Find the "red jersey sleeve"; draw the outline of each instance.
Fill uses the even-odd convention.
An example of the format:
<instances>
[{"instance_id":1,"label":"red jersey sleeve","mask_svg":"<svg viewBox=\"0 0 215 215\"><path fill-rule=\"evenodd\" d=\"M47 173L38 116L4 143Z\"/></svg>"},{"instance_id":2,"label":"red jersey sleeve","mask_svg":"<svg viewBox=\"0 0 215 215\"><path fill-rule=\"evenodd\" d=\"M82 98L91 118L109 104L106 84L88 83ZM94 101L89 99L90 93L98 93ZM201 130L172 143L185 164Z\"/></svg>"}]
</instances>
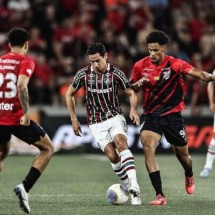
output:
<instances>
[{"instance_id":1,"label":"red jersey sleeve","mask_svg":"<svg viewBox=\"0 0 215 215\"><path fill-rule=\"evenodd\" d=\"M141 79L141 73L140 62L139 62L135 63L135 64L133 68L132 73L130 80L131 83L134 83Z\"/></svg>"},{"instance_id":2,"label":"red jersey sleeve","mask_svg":"<svg viewBox=\"0 0 215 215\"><path fill-rule=\"evenodd\" d=\"M22 75L20 74L28 76L30 78L32 75L35 67L35 63L31 60L27 58L26 58L21 61L19 75Z\"/></svg>"},{"instance_id":3,"label":"red jersey sleeve","mask_svg":"<svg viewBox=\"0 0 215 215\"><path fill-rule=\"evenodd\" d=\"M174 70L175 71L179 73L183 73L187 74L193 67L193 66L184 61L180 59L176 59L172 66L172 67Z\"/></svg>"}]
</instances>

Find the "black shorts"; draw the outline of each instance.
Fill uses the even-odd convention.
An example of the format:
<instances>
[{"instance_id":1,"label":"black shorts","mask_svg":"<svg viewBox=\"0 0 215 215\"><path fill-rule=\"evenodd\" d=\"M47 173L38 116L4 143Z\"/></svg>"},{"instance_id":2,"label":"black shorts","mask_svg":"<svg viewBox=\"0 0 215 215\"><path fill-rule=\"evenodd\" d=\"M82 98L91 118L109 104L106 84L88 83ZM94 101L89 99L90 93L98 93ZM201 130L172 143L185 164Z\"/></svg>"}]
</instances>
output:
<instances>
[{"instance_id":1,"label":"black shorts","mask_svg":"<svg viewBox=\"0 0 215 215\"><path fill-rule=\"evenodd\" d=\"M32 120L31 120L29 126L24 126L20 125L16 126L10 126L0 125L0 144L5 144L11 139L11 135L13 135L25 142L29 144L32 144L40 140L42 136L43 137L44 137L46 133L41 126L40 126Z\"/></svg>"},{"instance_id":2,"label":"black shorts","mask_svg":"<svg viewBox=\"0 0 215 215\"><path fill-rule=\"evenodd\" d=\"M152 131L161 135L165 134L164 135L167 140L171 145L182 146L188 145L187 144L187 137L184 125L184 121L181 115L181 113L177 112L178 113L174 113L163 116L154 116L150 115L142 116L142 120L143 124L142 123L141 131L146 130Z\"/></svg>"}]
</instances>

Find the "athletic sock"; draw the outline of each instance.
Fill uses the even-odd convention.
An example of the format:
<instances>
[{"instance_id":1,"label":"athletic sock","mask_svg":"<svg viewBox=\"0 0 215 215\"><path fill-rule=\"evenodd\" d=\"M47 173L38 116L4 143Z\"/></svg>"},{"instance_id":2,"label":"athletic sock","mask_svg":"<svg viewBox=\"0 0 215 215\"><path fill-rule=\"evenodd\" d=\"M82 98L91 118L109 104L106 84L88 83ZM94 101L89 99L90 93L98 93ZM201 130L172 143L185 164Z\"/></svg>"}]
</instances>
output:
<instances>
[{"instance_id":1,"label":"athletic sock","mask_svg":"<svg viewBox=\"0 0 215 215\"><path fill-rule=\"evenodd\" d=\"M165 197L162 190L162 184L160 175L160 171L159 170L151 173L149 173L149 175L150 179L153 186L156 192L156 195L160 194Z\"/></svg>"},{"instance_id":2,"label":"athletic sock","mask_svg":"<svg viewBox=\"0 0 215 215\"><path fill-rule=\"evenodd\" d=\"M121 167L121 162L119 162L115 164L111 163L112 167L112 168L116 174L120 179L127 188L129 183L129 182L127 174L123 167L122 165Z\"/></svg>"},{"instance_id":3,"label":"athletic sock","mask_svg":"<svg viewBox=\"0 0 215 215\"><path fill-rule=\"evenodd\" d=\"M206 162L204 168L212 169L213 168L213 164L215 157L215 142L214 138L212 138L210 143L208 147L208 150L206 158Z\"/></svg>"},{"instance_id":4,"label":"athletic sock","mask_svg":"<svg viewBox=\"0 0 215 215\"><path fill-rule=\"evenodd\" d=\"M33 186L36 182L40 176L41 174L39 170L34 167L31 167L31 168L28 174L24 180L22 181L24 182L22 182L25 189L27 193L28 193Z\"/></svg>"},{"instance_id":5,"label":"athletic sock","mask_svg":"<svg viewBox=\"0 0 215 215\"><path fill-rule=\"evenodd\" d=\"M129 149L127 149L119 153L120 154L122 166L124 167L124 169L126 172L131 186L136 186L138 185L137 180L135 164L133 155Z\"/></svg>"},{"instance_id":6,"label":"athletic sock","mask_svg":"<svg viewBox=\"0 0 215 215\"><path fill-rule=\"evenodd\" d=\"M189 169L185 169L185 176L188 177L192 177L193 175L192 167L187 168Z\"/></svg>"},{"instance_id":7,"label":"athletic sock","mask_svg":"<svg viewBox=\"0 0 215 215\"><path fill-rule=\"evenodd\" d=\"M207 154L206 158L206 162L204 168L206 168L211 170L213 168L213 164L215 156L215 152L214 154L208 151Z\"/></svg>"}]
</instances>

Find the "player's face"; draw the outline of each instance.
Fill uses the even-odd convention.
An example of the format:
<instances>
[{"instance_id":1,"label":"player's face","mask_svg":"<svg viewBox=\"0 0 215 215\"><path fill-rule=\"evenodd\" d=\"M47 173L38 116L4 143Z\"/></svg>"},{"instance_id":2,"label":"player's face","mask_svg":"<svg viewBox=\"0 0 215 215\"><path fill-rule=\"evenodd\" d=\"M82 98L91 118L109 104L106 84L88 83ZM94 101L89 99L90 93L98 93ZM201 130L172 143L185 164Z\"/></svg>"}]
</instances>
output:
<instances>
[{"instance_id":1,"label":"player's face","mask_svg":"<svg viewBox=\"0 0 215 215\"><path fill-rule=\"evenodd\" d=\"M156 64L160 64L164 57L165 45L159 45L159 43L155 42L157 43L149 43L148 46L149 53L151 61Z\"/></svg>"},{"instance_id":2,"label":"player's face","mask_svg":"<svg viewBox=\"0 0 215 215\"><path fill-rule=\"evenodd\" d=\"M98 53L92 55L88 55L89 60L93 66L94 71L99 72L101 73L106 71L107 67L107 53L104 54L106 55L102 56Z\"/></svg>"}]
</instances>

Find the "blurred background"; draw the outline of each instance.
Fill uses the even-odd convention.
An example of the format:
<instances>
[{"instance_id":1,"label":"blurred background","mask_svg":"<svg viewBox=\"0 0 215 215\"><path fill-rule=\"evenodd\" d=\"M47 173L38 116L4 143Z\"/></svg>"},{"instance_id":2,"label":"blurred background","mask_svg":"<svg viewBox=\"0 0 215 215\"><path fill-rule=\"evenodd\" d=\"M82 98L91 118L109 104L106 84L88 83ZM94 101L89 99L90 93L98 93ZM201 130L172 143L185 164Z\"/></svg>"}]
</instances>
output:
<instances>
[{"instance_id":1,"label":"blurred background","mask_svg":"<svg viewBox=\"0 0 215 215\"><path fill-rule=\"evenodd\" d=\"M165 31L171 39L167 49L167 54L184 60L196 67L211 73L215 67L215 0L85 0L0 0L0 56L9 51L7 43L7 32L13 27L22 27L28 30L31 35L29 57L35 61L36 67L29 86L30 100L32 117L45 128L53 140L57 151L79 148L85 145L83 152L97 150L97 144L93 141L86 124L84 102L84 93L81 89L76 97L77 112L84 128L83 137L79 138L74 136L65 103L65 92L75 73L89 63L86 54L87 46L93 42L101 42L105 44L109 55L108 61L112 63L125 72L129 79L134 62L148 55L146 44L144 43L146 35L153 29L157 29ZM185 100L188 108L184 113L190 148L197 152L206 152L206 147L209 143L212 133L213 114L209 112L206 84L185 76ZM142 151L138 136L139 129L128 121L129 131L129 145L135 151ZM121 103L126 116L129 110L128 101L124 96L123 92L120 92ZM164 139L160 147L161 152L169 151L170 147ZM16 153L21 148L24 153L26 149L14 146L11 152ZM143 96L139 93L139 113L142 113L141 101Z\"/></svg>"}]
</instances>

